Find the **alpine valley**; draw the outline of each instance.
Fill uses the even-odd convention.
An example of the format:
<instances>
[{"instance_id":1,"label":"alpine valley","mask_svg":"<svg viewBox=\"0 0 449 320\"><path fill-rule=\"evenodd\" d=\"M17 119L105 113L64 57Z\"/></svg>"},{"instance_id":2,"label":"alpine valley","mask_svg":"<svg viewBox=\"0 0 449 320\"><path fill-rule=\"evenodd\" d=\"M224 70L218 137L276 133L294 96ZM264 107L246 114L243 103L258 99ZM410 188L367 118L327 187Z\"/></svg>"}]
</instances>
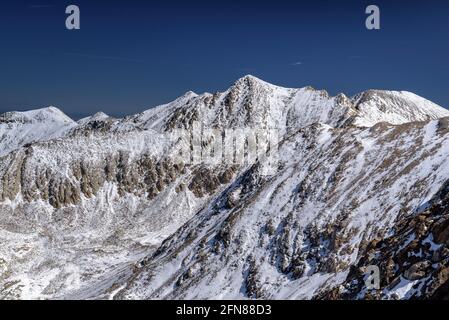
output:
<instances>
[{"instance_id":1,"label":"alpine valley","mask_svg":"<svg viewBox=\"0 0 449 320\"><path fill-rule=\"evenodd\" d=\"M120 120L101 113L75 122L55 107L23 112L10 112L0 116L0 299L441 299L449 297L449 111L410 92L370 90L351 97L341 94L334 97L310 87L295 89L279 87L247 75L223 93L197 95L191 91L171 103ZM173 156L185 141L173 138L177 129L190 130L198 122L219 132L232 129L273 128L279 133L276 170L268 175L263 173L264 157L253 163L195 163L175 161ZM366 288L367 266L377 266L380 272L380 288ZM218 133L200 141L203 146L223 138Z\"/></svg>"}]
</instances>

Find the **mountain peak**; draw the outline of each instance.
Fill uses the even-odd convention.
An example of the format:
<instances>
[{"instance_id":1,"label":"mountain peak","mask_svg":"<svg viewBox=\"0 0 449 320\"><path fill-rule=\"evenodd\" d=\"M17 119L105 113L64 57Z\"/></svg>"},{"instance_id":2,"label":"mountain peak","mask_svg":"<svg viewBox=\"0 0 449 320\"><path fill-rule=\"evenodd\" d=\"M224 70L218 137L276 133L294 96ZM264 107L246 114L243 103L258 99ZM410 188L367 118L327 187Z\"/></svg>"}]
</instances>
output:
<instances>
[{"instance_id":1,"label":"mountain peak","mask_svg":"<svg viewBox=\"0 0 449 320\"><path fill-rule=\"evenodd\" d=\"M194 98L198 97L198 94L192 91L187 91L186 93L179 97L171 103L175 104L184 103L182 102L188 101Z\"/></svg>"},{"instance_id":2,"label":"mountain peak","mask_svg":"<svg viewBox=\"0 0 449 320\"><path fill-rule=\"evenodd\" d=\"M244 76L237 80L237 82L240 81L264 81L250 74L248 74Z\"/></svg>"},{"instance_id":3,"label":"mountain peak","mask_svg":"<svg viewBox=\"0 0 449 320\"><path fill-rule=\"evenodd\" d=\"M225 92L198 96L190 91L175 101L123 119L114 119L101 112L87 118L88 123L66 124L63 112L53 107L7 115L12 119L0 122L0 299L215 299L322 299L327 293L329 297L362 297L366 293L363 269L367 262L389 272L382 283L385 288L366 298L384 298L430 297L437 286L445 288L446 260L448 255L446 203L449 149L449 130L445 122L432 121L401 126L393 130L388 126L379 126L372 130L355 127L353 123L369 126L376 123L417 121L439 109L428 101L410 93L372 90L351 99L342 94L333 97L321 90L284 88L271 85L253 76L246 76Z\"/></svg>"},{"instance_id":4,"label":"mountain peak","mask_svg":"<svg viewBox=\"0 0 449 320\"><path fill-rule=\"evenodd\" d=\"M105 113L100 111L93 115L82 119L78 120L77 124L81 125L94 121L103 121L110 118L110 116Z\"/></svg>"},{"instance_id":5,"label":"mountain peak","mask_svg":"<svg viewBox=\"0 0 449 320\"><path fill-rule=\"evenodd\" d=\"M0 157L29 143L49 140L61 137L77 124L75 122L56 107L51 106L44 108L22 112L10 112L0 115L0 135L3 139L0 139Z\"/></svg>"}]
</instances>

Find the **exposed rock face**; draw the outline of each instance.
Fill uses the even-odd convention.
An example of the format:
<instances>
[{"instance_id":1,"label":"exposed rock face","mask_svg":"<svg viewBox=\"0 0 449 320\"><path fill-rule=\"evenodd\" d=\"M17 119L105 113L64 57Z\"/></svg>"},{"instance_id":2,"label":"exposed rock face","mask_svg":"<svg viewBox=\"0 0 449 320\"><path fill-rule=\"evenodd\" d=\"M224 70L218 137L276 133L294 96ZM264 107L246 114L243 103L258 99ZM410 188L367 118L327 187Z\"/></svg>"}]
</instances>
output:
<instances>
[{"instance_id":1,"label":"exposed rock face","mask_svg":"<svg viewBox=\"0 0 449 320\"><path fill-rule=\"evenodd\" d=\"M31 147L12 152L2 160L5 165L0 168L0 186L0 201L13 200L20 196L26 203L39 200L48 201L50 205L57 209L68 206L80 204L82 196L89 198L96 196L102 187L107 183L112 183L117 186L118 192L121 196L126 193L138 196L148 193L148 197L154 197L181 176L184 169L184 164L175 164L168 160L152 158L149 154L144 153L135 157L131 156L130 152L118 150L117 152L106 153L96 159L86 159L81 156L77 158L66 158L65 154L70 152L71 147L66 144L61 144L54 142L51 147L63 153L62 158L55 154L52 159L59 163L59 166L53 166L41 161L41 153ZM60 171L60 166L64 166L64 172ZM43 147L38 145L37 149Z\"/></svg>"},{"instance_id":2,"label":"exposed rock face","mask_svg":"<svg viewBox=\"0 0 449 320\"><path fill-rule=\"evenodd\" d=\"M74 123L55 108L0 116L0 242L0 298L12 299L27 298L181 298L275 298L279 299L432 298L446 297L448 285L448 228L447 191L449 144L448 111L410 93L381 91L370 91L350 98L342 94L334 97L313 88L289 89L274 86L247 75L223 93L197 95L190 92L171 103L122 119L115 119L101 113ZM252 163L227 162L225 155L217 162L194 163L195 149L189 142L208 147L227 136L221 132L228 130L276 129L279 134L275 172L268 174L264 169L270 159L259 157ZM366 291L364 267L378 264L381 274L381 290ZM218 131L195 142L192 134L198 124ZM174 133L181 129L187 134L181 140Z\"/></svg>"}]
</instances>

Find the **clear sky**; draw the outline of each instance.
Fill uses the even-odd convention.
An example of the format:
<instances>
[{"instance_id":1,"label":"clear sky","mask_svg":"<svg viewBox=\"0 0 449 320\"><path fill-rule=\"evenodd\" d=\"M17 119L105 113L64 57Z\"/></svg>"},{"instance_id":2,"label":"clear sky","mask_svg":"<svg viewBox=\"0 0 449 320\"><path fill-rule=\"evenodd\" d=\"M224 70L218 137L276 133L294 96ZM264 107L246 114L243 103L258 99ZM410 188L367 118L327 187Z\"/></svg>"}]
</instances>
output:
<instances>
[{"instance_id":1,"label":"clear sky","mask_svg":"<svg viewBox=\"0 0 449 320\"><path fill-rule=\"evenodd\" d=\"M101 110L113 116L132 114L172 100L190 90L200 93L222 91L243 75L252 74L274 84L292 87L312 86L328 90L332 94L343 92L350 95L372 88L411 91L449 108L449 1L441 0L302 1L272 0L147 1L89 0L55 1L49 0L3 0L0 4L0 112L30 109L54 105L76 119ZM68 31L65 27L65 7L70 4L77 4L81 10L81 31ZM381 10L381 31L370 31L365 28L365 7L370 4L377 4Z\"/></svg>"}]
</instances>

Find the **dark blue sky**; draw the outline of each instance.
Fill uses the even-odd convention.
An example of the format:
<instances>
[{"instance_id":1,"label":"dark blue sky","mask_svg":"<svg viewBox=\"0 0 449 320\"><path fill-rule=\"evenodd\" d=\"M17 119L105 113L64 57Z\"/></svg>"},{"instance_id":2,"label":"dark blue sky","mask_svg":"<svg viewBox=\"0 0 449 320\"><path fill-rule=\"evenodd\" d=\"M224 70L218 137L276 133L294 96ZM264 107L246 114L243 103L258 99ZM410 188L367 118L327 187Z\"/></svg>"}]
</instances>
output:
<instances>
[{"instance_id":1,"label":"dark blue sky","mask_svg":"<svg viewBox=\"0 0 449 320\"><path fill-rule=\"evenodd\" d=\"M22 1L3 0L0 5L0 111L22 110L50 105L58 106L72 117L78 118L101 110L115 116L137 113L152 106L170 101L189 90L199 92L224 90L242 75L252 74L272 83L293 87L312 86L328 90L332 95L341 92L352 94L371 88L409 90L449 108L449 1L439 0L415 1L411 0L367 1L266 1L236 0L182 1L88 0L55 1L47 0ZM81 31L69 31L65 29L65 6L76 3L81 9ZM365 27L365 7L370 4L378 4L381 10L381 31L368 31Z\"/></svg>"}]
</instances>

